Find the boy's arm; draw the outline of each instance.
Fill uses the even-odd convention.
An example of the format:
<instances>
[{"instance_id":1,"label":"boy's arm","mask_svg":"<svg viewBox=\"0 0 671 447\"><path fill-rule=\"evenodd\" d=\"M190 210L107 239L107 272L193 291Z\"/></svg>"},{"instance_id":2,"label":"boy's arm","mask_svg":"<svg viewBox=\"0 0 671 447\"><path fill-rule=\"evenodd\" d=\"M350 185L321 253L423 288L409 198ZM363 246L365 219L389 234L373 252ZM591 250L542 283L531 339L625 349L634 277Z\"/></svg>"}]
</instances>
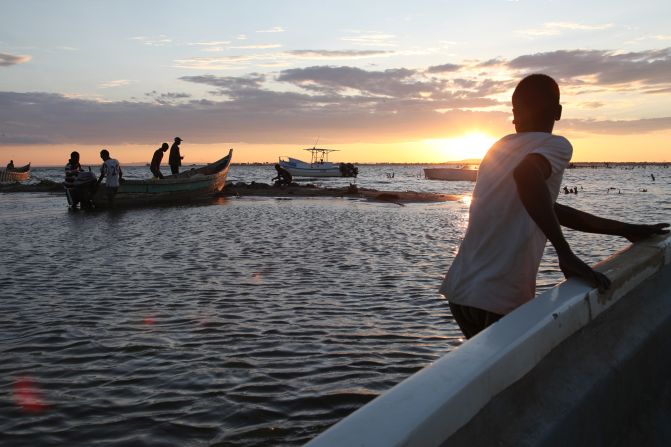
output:
<instances>
[{"instance_id":1,"label":"boy's arm","mask_svg":"<svg viewBox=\"0 0 671 447\"><path fill-rule=\"evenodd\" d=\"M97 184L100 184L105 175L106 170L105 167L106 167L104 163L101 167L100 175L97 181Z\"/></svg>"},{"instance_id":2,"label":"boy's arm","mask_svg":"<svg viewBox=\"0 0 671 447\"><path fill-rule=\"evenodd\" d=\"M632 243L656 234L666 234L670 230L664 229L670 225L668 223L646 224L633 224L602 218L555 202L554 209L557 217L561 225L578 231L621 236L626 238Z\"/></svg>"},{"instance_id":3,"label":"boy's arm","mask_svg":"<svg viewBox=\"0 0 671 447\"><path fill-rule=\"evenodd\" d=\"M551 168L549 162L540 154L528 154L514 170L513 175L517 186L518 194L527 212L547 237L554 247L558 255L560 268L566 277L578 276L593 286L602 291L610 287L610 280L603 274L592 269L575 255L564 237L557 217L554 210L554 203L544 180L551 175Z\"/></svg>"}]
</instances>

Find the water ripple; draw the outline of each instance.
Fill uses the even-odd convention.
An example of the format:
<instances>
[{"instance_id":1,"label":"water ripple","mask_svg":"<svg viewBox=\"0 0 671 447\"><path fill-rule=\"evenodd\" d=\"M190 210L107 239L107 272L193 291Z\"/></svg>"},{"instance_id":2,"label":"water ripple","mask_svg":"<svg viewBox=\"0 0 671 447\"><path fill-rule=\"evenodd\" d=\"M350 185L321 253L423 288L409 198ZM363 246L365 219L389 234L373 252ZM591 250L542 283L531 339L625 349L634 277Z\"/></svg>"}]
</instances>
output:
<instances>
[{"instance_id":1,"label":"water ripple","mask_svg":"<svg viewBox=\"0 0 671 447\"><path fill-rule=\"evenodd\" d=\"M437 288L464 232L467 216L466 203L392 205L339 199L223 200L212 206L190 206L109 213L67 213L62 196L41 194L0 194L0 230L13 249L4 251L0 279L3 309L0 317L0 432L4 445L21 446L240 446L301 445L330 425L462 343L461 336ZM668 220L668 187L662 185L663 173L656 173L658 184L641 194L637 185L648 177L642 172L575 170L567 173L567 183L584 186L579 195L560 196L561 203L620 219ZM379 181L369 173L370 185L455 193L468 192L472 184L418 181L415 167L395 168L398 182L390 183L381 167ZM626 240L565 232L578 255L593 263L626 246ZM548 288L562 278L552 248L548 248L541 265L538 289ZM623 194L606 195L607 187L619 181ZM250 167L249 176L262 175Z\"/></svg>"}]
</instances>

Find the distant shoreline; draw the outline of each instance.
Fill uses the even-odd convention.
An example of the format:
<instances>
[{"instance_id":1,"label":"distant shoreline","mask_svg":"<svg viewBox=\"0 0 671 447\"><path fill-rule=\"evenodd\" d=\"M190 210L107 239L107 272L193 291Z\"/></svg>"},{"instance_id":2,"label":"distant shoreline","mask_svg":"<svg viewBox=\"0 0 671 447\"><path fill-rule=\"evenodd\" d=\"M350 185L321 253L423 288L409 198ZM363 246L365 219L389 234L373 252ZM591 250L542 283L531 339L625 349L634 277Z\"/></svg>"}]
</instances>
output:
<instances>
[{"instance_id":1,"label":"distant shoreline","mask_svg":"<svg viewBox=\"0 0 671 447\"><path fill-rule=\"evenodd\" d=\"M624 162L597 161L593 162L572 162L571 165L576 168L591 167L650 166L656 166L667 167L671 166L671 161L657 162ZM462 164L479 165L479 161L470 160L468 161L456 161L430 162L386 162L373 163L371 162L365 163L353 162L358 166L437 166ZM231 166L272 166L277 162L260 162L238 163L232 162ZM130 163L123 163L123 166L134 167L146 167L146 162L134 162ZM49 168L61 168L65 165L33 165L32 169ZM208 163L194 163L187 166L202 166ZM99 166L99 164L85 164L88 166Z\"/></svg>"}]
</instances>

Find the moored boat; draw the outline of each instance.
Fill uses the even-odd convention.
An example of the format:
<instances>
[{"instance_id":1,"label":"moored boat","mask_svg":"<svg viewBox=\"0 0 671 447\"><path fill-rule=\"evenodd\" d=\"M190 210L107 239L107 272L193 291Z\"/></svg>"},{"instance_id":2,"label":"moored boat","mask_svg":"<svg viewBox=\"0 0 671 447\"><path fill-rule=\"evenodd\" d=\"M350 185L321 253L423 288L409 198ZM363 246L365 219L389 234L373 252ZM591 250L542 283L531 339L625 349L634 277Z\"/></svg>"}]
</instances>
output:
<instances>
[{"instance_id":1,"label":"moored boat","mask_svg":"<svg viewBox=\"0 0 671 447\"><path fill-rule=\"evenodd\" d=\"M181 204L201 200L223 190L230 167L233 149L230 149L228 155L215 162L199 168L193 169L174 175L167 176L163 179L154 178L143 180L125 180L121 182L113 203L114 207L126 207L147 206L159 204ZM110 206L107 199L105 189L103 185L97 188L85 178L79 183L79 175L74 187L66 189L69 205L72 206L81 201L84 207L90 205L96 208L106 208ZM83 177L91 177L90 173L83 172Z\"/></svg>"},{"instance_id":2,"label":"moored boat","mask_svg":"<svg viewBox=\"0 0 671 447\"><path fill-rule=\"evenodd\" d=\"M457 167L451 168L445 167L443 168L424 168L425 178L431 180L461 181L476 181L478 170L477 168L461 167Z\"/></svg>"},{"instance_id":3,"label":"moored boat","mask_svg":"<svg viewBox=\"0 0 671 447\"><path fill-rule=\"evenodd\" d=\"M30 162L28 164L20 167L12 168L0 168L0 183L13 182L18 182L28 180L30 176Z\"/></svg>"},{"instance_id":4,"label":"moored boat","mask_svg":"<svg viewBox=\"0 0 671 447\"><path fill-rule=\"evenodd\" d=\"M303 150L311 152L311 159L310 163L290 157L280 157L279 162L280 166L290 172L292 176L297 177L356 177L358 174L358 168L351 163L335 163L328 161L328 154L338 150L312 147Z\"/></svg>"}]
</instances>

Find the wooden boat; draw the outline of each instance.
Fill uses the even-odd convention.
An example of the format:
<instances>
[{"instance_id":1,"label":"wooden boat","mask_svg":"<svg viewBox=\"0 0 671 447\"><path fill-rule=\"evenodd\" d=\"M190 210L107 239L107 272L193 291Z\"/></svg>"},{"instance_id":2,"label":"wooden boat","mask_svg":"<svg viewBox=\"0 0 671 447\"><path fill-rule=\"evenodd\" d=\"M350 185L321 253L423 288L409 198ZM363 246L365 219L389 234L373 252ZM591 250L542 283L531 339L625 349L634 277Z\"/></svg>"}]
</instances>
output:
<instances>
[{"instance_id":1,"label":"wooden boat","mask_svg":"<svg viewBox=\"0 0 671 447\"><path fill-rule=\"evenodd\" d=\"M0 168L0 183L13 182L18 182L28 180L30 176L30 162L27 165L19 167L7 169L8 168Z\"/></svg>"},{"instance_id":2,"label":"wooden boat","mask_svg":"<svg viewBox=\"0 0 671 447\"><path fill-rule=\"evenodd\" d=\"M425 178L431 180L460 181L476 181L478 170L477 168L461 167L454 167L452 168L447 167L443 168L425 168L424 170Z\"/></svg>"},{"instance_id":3,"label":"wooden boat","mask_svg":"<svg viewBox=\"0 0 671 447\"><path fill-rule=\"evenodd\" d=\"M359 169L350 163L335 163L328 161L328 154L338 150L312 147L303 150L311 152L311 162L309 163L290 157L280 157L279 162L280 166L290 172L292 176L297 177L356 177Z\"/></svg>"},{"instance_id":4,"label":"wooden boat","mask_svg":"<svg viewBox=\"0 0 671 447\"><path fill-rule=\"evenodd\" d=\"M113 204L115 208L146 206L158 204L181 204L201 200L223 190L230 167L233 149L230 149L228 155L215 162L199 168L189 170L176 175L167 176L163 179L154 178L143 180L124 180L120 185ZM102 183L89 198L95 208L106 208L110 207L106 194L105 188ZM66 188L69 205L73 205L73 189L80 190L81 185L74 188ZM88 204L82 203L83 208Z\"/></svg>"}]
</instances>

